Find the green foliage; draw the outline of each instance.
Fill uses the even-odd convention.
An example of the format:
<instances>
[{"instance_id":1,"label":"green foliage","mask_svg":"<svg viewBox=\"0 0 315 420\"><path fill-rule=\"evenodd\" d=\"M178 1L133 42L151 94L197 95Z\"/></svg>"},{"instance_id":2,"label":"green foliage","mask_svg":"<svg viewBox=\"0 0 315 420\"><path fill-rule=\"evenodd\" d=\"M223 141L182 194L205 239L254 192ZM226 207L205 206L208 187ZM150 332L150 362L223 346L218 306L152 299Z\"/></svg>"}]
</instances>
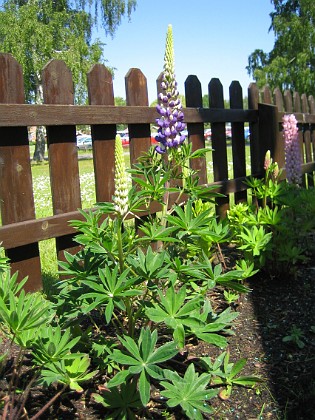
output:
<instances>
[{"instance_id":1,"label":"green foliage","mask_svg":"<svg viewBox=\"0 0 315 420\"><path fill-rule=\"evenodd\" d=\"M157 341L157 331L155 330L151 333L150 329L142 329L137 344L130 336L118 337L125 350L114 349L112 356L113 360L123 365L129 366L128 369L121 371L108 382L108 388L115 387L119 385L132 375L139 375L139 391L142 404L146 406L150 398L150 378L159 379L163 379L163 370L157 365L170 359L178 353L174 342L169 342L155 349Z\"/></svg>"},{"instance_id":2,"label":"green foliage","mask_svg":"<svg viewBox=\"0 0 315 420\"><path fill-rule=\"evenodd\" d=\"M42 99L40 95L41 71L50 58L63 59L72 71L74 82L77 87L76 94L78 102L84 101L85 93L85 76L91 65L99 61L102 54L100 41L90 44L90 35L92 23L91 17L84 11L73 11L66 2L63 7L56 8L52 1L38 2L40 1L28 2L21 7L17 4L9 0L4 3L4 9L0 13L0 36L2 51L11 53L23 67L24 75L26 96L28 101L40 103Z\"/></svg>"},{"instance_id":3,"label":"green foliage","mask_svg":"<svg viewBox=\"0 0 315 420\"><path fill-rule=\"evenodd\" d=\"M314 188L305 189L290 185L285 181L279 182L279 175L276 162L267 167L265 179L250 178L247 183L252 192L252 203L240 203L232 207L228 213L229 224L233 237L239 249L243 251L247 260L253 264L252 269L264 267L275 275L288 272L293 275L298 264L307 260L305 251L310 244L309 232L314 228L315 224L313 215L315 210L315 199ZM243 262L244 272L247 263Z\"/></svg>"},{"instance_id":4,"label":"green foliage","mask_svg":"<svg viewBox=\"0 0 315 420\"><path fill-rule=\"evenodd\" d=\"M187 417L191 419L203 419L202 413L211 414L212 410L206 402L212 398L217 394L217 390L209 389L210 374L203 373L200 376L195 370L194 364L191 363L185 373L184 377L181 377L177 372L166 370L164 374L166 380L162 381L161 385L166 389L161 391L161 396L168 398L167 403L168 407L174 407L180 405Z\"/></svg>"},{"instance_id":5,"label":"green foliage","mask_svg":"<svg viewBox=\"0 0 315 420\"><path fill-rule=\"evenodd\" d=\"M202 357L201 360L202 365L206 367L206 371L212 376L211 382L216 385L224 385L224 389L220 391L220 397L223 399L228 399L231 395L233 385L253 387L257 382L261 382L261 379L259 377L251 376L238 376L238 375L244 367L246 363L246 359L241 359L234 363L230 363L230 356L229 351L225 351L218 356L212 364L210 357Z\"/></svg>"},{"instance_id":6,"label":"green foliage","mask_svg":"<svg viewBox=\"0 0 315 420\"><path fill-rule=\"evenodd\" d=\"M9 333L13 340L23 348L28 347L31 341L33 341L37 333L37 329L48 321L51 316L49 309L51 305L38 293L30 294L25 294L25 290L21 290L18 295L11 291L9 291L7 301L0 297L0 320L1 324Z\"/></svg>"},{"instance_id":7,"label":"green foliage","mask_svg":"<svg viewBox=\"0 0 315 420\"><path fill-rule=\"evenodd\" d=\"M271 14L271 28L274 32L275 36L275 43L273 48L269 53L256 49L249 57L247 70L254 78L257 81L259 89L268 83L272 91L277 87L282 90L288 89L309 95L314 95L314 90L315 74L314 70L315 60L313 44L315 35L314 21L315 17L315 6L313 0L300 0L296 1L288 0L273 0L274 10Z\"/></svg>"},{"instance_id":8,"label":"green foliage","mask_svg":"<svg viewBox=\"0 0 315 420\"><path fill-rule=\"evenodd\" d=\"M224 297L227 303L230 305L234 303L239 299L239 295L238 293L234 293L228 290L224 290Z\"/></svg>"},{"instance_id":9,"label":"green foliage","mask_svg":"<svg viewBox=\"0 0 315 420\"><path fill-rule=\"evenodd\" d=\"M101 394L93 394L94 400L110 410L110 412L106 416L107 419L112 419L127 420L136 418L133 410L140 409L142 405L140 398L139 391L137 390L136 381L132 381L127 384L121 384L120 387L115 387L108 389Z\"/></svg>"},{"instance_id":10,"label":"green foliage","mask_svg":"<svg viewBox=\"0 0 315 420\"><path fill-rule=\"evenodd\" d=\"M60 326L53 327L51 324L48 328L42 329L39 332L39 337L37 337L33 345L32 353L37 363L41 366L43 366L50 363L54 363L66 358L74 358L82 356L77 353L70 357L69 354L74 347L80 339L80 337L71 338L71 333L70 328L66 329L65 331L61 331Z\"/></svg>"},{"instance_id":11,"label":"green foliage","mask_svg":"<svg viewBox=\"0 0 315 420\"><path fill-rule=\"evenodd\" d=\"M47 364L41 372L41 377L38 383L47 386L55 382L59 382L67 386L71 389L78 392L83 392L83 388L78 384L88 380L95 376L98 371L96 370L89 373L90 360L87 355L81 355L74 358L63 358L56 362Z\"/></svg>"},{"instance_id":12,"label":"green foliage","mask_svg":"<svg viewBox=\"0 0 315 420\"><path fill-rule=\"evenodd\" d=\"M303 349L305 346L305 342L303 341L304 337L303 331L295 325L293 325L290 330L288 335L287 335L284 337L283 337L282 341L287 343L291 343L297 346L299 349Z\"/></svg>"}]
</instances>

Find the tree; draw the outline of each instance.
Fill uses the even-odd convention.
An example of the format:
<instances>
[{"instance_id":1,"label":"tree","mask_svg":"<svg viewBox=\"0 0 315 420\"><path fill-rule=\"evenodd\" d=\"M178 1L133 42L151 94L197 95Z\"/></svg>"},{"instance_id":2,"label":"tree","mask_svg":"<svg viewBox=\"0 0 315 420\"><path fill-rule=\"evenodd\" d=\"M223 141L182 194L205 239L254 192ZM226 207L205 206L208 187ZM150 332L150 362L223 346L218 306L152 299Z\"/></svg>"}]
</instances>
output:
<instances>
[{"instance_id":1,"label":"tree","mask_svg":"<svg viewBox=\"0 0 315 420\"><path fill-rule=\"evenodd\" d=\"M101 42L97 39L91 42L92 27L98 22L92 15L84 1L78 2L78 8L69 0L5 0L0 11L0 43L2 52L11 52L22 66L24 74L26 100L30 103L42 103L41 69L52 58L64 60L72 72L75 89L75 97L76 103L84 103L86 99L86 75L93 63L104 62ZM136 0L128 0L126 6L126 2L121 0L95 0L95 14L101 8L103 26L106 34L113 35L125 12L127 6L128 17L136 4ZM43 129L39 128L34 156L35 160L43 160L45 148Z\"/></svg>"},{"instance_id":2,"label":"tree","mask_svg":"<svg viewBox=\"0 0 315 420\"><path fill-rule=\"evenodd\" d=\"M249 74L253 76L260 88L267 84L273 89L278 86L281 90L289 89L310 95L314 94L315 78L315 4L314 0L272 0L274 7L274 12L270 13L271 19L271 25L269 30L273 30L275 34L275 43L273 49L268 53L261 50L257 49L249 56L247 69Z\"/></svg>"}]
</instances>

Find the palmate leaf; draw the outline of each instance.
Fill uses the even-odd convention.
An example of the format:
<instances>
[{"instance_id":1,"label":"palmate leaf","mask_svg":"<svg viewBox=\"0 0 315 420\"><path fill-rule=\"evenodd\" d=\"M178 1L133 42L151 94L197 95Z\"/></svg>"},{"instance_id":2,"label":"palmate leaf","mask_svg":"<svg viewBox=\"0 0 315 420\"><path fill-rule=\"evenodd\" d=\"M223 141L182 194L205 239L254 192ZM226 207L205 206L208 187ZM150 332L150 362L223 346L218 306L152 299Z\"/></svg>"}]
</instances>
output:
<instances>
[{"instance_id":1,"label":"palmate leaf","mask_svg":"<svg viewBox=\"0 0 315 420\"><path fill-rule=\"evenodd\" d=\"M47 364L41 372L41 377L39 380L39 384L44 384L47 386L55 382L59 382L69 386L71 390L72 389L78 392L82 392L83 390L79 383L86 381L90 379L95 376L98 371L96 370L91 372L87 371L90 365L90 361L89 356L85 354L78 358L73 358L63 359L57 362Z\"/></svg>"},{"instance_id":2,"label":"palmate leaf","mask_svg":"<svg viewBox=\"0 0 315 420\"><path fill-rule=\"evenodd\" d=\"M210 407L206 404L206 401L214 397L218 392L217 390L207 388L211 377L211 375L204 373L200 375L195 372L195 368L193 363L191 363L185 373L184 377L179 376L176 372L166 370L164 374L168 381L161 381L161 384L165 389L161 391L161 395L168 398L167 405L170 407L174 407L180 405L183 410L189 418L198 419L202 419L202 413L211 413L212 411Z\"/></svg>"},{"instance_id":3,"label":"palmate leaf","mask_svg":"<svg viewBox=\"0 0 315 420\"><path fill-rule=\"evenodd\" d=\"M118 337L125 349L125 351L115 349L110 357L117 363L129 366L129 368L120 372L111 379L108 383L109 388L116 386L124 382L128 376L140 374L139 381L139 390L141 401L144 406L148 403L150 396L150 377L157 379L162 379L162 374L163 370L157 365L170 359L176 355L178 351L174 342L169 342L155 349L155 347L157 340L157 332L156 330L152 332L148 329L142 328L139 339L137 344L130 336Z\"/></svg>"},{"instance_id":4,"label":"palmate leaf","mask_svg":"<svg viewBox=\"0 0 315 420\"><path fill-rule=\"evenodd\" d=\"M51 304L39 293L29 293L25 294L25 290L21 290L18 296L14 295L12 291L9 292L7 302L5 302L0 296L0 319L6 326L14 338L14 341L18 343L22 347L26 347L25 337L26 338L30 336L24 333L30 330L34 330L48 321L52 316Z\"/></svg>"},{"instance_id":5,"label":"palmate leaf","mask_svg":"<svg viewBox=\"0 0 315 420\"><path fill-rule=\"evenodd\" d=\"M242 376L236 377L241 371L244 367L246 363L246 359L241 359L234 363L230 363L230 356L229 351L225 351L212 363L210 358L206 357L201 358L202 364L206 369L212 376L212 385L224 385L226 388L220 391L220 399L228 399L230 396L232 391L233 385L244 386L254 386L257 382L261 382L261 378L253 376Z\"/></svg>"},{"instance_id":6,"label":"palmate leaf","mask_svg":"<svg viewBox=\"0 0 315 420\"><path fill-rule=\"evenodd\" d=\"M180 288L177 292L173 287L169 287L166 292L165 297L160 290L159 292L160 302L154 304L154 307L146 309L146 314L150 320L159 323L163 322L172 328L174 326L176 327L177 323L176 320L180 321L183 318L188 317L190 313L194 311L199 307L200 309L201 297L197 297L189 301L185 305L186 293L186 288L184 287Z\"/></svg>"},{"instance_id":7,"label":"palmate leaf","mask_svg":"<svg viewBox=\"0 0 315 420\"><path fill-rule=\"evenodd\" d=\"M119 269L116 265L112 270L107 266L103 269L99 268L99 279L93 280L82 280L82 283L89 287L94 291L83 294L80 298L93 301L85 306L82 312L87 313L96 308L104 304L107 304L105 312L105 318L107 323L110 322L115 306L121 310L125 310L125 306L124 299L130 297L142 294L142 290L132 288L137 279L133 276L129 276L131 270L127 269L121 274L117 273Z\"/></svg>"},{"instance_id":8,"label":"palmate leaf","mask_svg":"<svg viewBox=\"0 0 315 420\"><path fill-rule=\"evenodd\" d=\"M173 233L179 229L176 227L164 227L155 223L151 224L152 223L149 224L144 224L138 227L145 234L142 236L137 238L137 242L150 241L150 242L154 241L171 242L177 243L180 242L178 238L172 237Z\"/></svg>"},{"instance_id":9,"label":"palmate leaf","mask_svg":"<svg viewBox=\"0 0 315 420\"><path fill-rule=\"evenodd\" d=\"M32 353L35 359L40 364L50 363L61 360L62 358L69 357L72 348L77 344L81 337L79 336L72 339L70 328L66 329L65 331L61 331L60 326L53 327L51 325L47 328L42 328L39 335L33 345ZM73 354L73 358L82 356L83 354L75 353Z\"/></svg>"},{"instance_id":10,"label":"palmate leaf","mask_svg":"<svg viewBox=\"0 0 315 420\"><path fill-rule=\"evenodd\" d=\"M141 408L141 402L139 394L137 390L136 381L133 381L127 384L121 384L120 389L118 387L114 387L109 390L107 390L100 395L98 394L92 394L92 396L96 402L101 404L110 410L110 413L106 413L106 419L130 420L135 418L133 414L133 409L137 409Z\"/></svg>"},{"instance_id":11,"label":"palmate leaf","mask_svg":"<svg viewBox=\"0 0 315 420\"><path fill-rule=\"evenodd\" d=\"M237 291L245 293L249 291L249 288L245 286L241 283L244 277L244 270L232 270L225 273L222 272L222 264L218 264L213 267L213 266L208 257L203 252L203 259L202 264L204 275L205 281L209 289L214 287L217 284L224 286Z\"/></svg>"},{"instance_id":12,"label":"palmate leaf","mask_svg":"<svg viewBox=\"0 0 315 420\"><path fill-rule=\"evenodd\" d=\"M169 265L166 261L166 252L153 252L151 246L149 246L146 253L145 253L139 248L136 255L129 255L127 258L127 262L135 273L141 278L148 280L152 280L159 279L168 278L170 273Z\"/></svg>"},{"instance_id":13,"label":"palmate leaf","mask_svg":"<svg viewBox=\"0 0 315 420\"><path fill-rule=\"evenodd\" d=\"M192 208L192 202L190 199L185 205L184 209L180 206L176 205L174 210L175 216L171 215L167 215L166 218L170 225L178 227L180 230L178 237L182 237L185 235L197 234L199 236L201 232L206 234L209 230L209 225L211 218L208 211L203 212L197 216L194 215Z\"/></svg>"}]
</instances>

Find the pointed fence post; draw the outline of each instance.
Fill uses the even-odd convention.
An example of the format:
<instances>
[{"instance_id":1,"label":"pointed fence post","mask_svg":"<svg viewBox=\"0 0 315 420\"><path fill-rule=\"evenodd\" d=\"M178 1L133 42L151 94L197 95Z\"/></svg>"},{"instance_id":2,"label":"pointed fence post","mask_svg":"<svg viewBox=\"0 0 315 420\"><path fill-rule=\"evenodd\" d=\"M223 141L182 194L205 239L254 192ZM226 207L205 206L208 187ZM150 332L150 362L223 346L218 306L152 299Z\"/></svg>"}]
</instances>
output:
<instances>
[{"instance_id":1,"label":"pointed fence post","mask_svg":"<svg viewBox=\"0 0 315 420\"><path fill-rule=\"evenodd\" d=\"M76 143L76 127L71 125L63 125L61 126L51 126L47 127L47 132L48 152L52 194L53 214L60 214L76 210L81 207L78 155ZM71 72L63 61L59 60L51 60L43 69L42 75L44 102L46 104L56 104L73 105L74 101L74 89ZM79 249L73 241L73 234L56 238L56 246L59 260L63 259L63 250L73 253Z\"/></svg>"},{"instance_id":2,"label":"pointed fence post","mask_svg":"<svg viewBox=\"0 0 315 420\"><path fill-rule=\"evenodd\" d=\"M249 124L250 134L250 147L251 169L251 174L254 175L258 174L260 169L259 145L259 126L258 122L252 122ZM248 88L248 108L251 110L258 110L259 96L259 92L256 83L251 83Z\"/></svg>"},{"instance_id":3,"label":"pointed fence post","mask_svg":"<svg viewBox=\"0 0 315 420\"><path fill-rule=\"evenodd\" d=\"M3 225L35 219L35 210L32 183L31 165L29 144L27 127L0 127L0 203L2 223ZM34 291L42 288L41 272L38 243L33 243L6 250L7 255L10 259L12 272L19 271L19 280L29 275L29 279L24 288L28 291ZM0 103L23 104L25 101L22 69L18 62L9 54L0 54Z\"/></svg>"},{"instance_id":4,"label":"pointed fence post","mask_svg":"<svg viewBox=\"0 0 315 420\"><path fill-rule=\"evenodd\" d=\"M301 100L299 93L297 92L293 92L293 108L295 113L302 113ZM305 158L303 140L303 126L302 124L302 129L301 131L301 126L300 124L299 129L298 136L300 145L300 149L302 158L302 163L305 163ZM302 184L304 188L305 188L307 184L306 177L307 175L302 174Z\"/></svg>"},{"instance_id":5,"label":"pointed fence post","mask_svg":"<svg viewBox=\"0 0 315 420\"><path fill-rule=\"evenodd\" d=\"M304 124L303 127L303 135L305 150L305 162L308 163L312 162L311 137L311 135L310 124ZM302 94L301 97L301 101L302 111L304 114L308 114L310 112L307 98L306 94ZM306 173L306 176L307 186L314 186L314 178L312 170L311 172Z\"/></svg>"},{"instance_id":6,"label":"pointed fence post","mask_svg":"<svg viewBox=\"0 0 315 420\"><path fill-rule=\"evenodd\" d=\"M226 138L225 123L223 122L215 122L211 124L212 136L212 144L213 150L212 154L213 158L213 165L214 181L221 181L228 180L228 173L227 150ZM208 86L209 96L209 107L212 108L223 109L224 107L223 86L218 78L212 78ZM229 196L227 195L224 197L218 197L216 201L217 203L217 214L222 218L224 218L229 207Z\"/></svg>"},{"instance_id":7,"label":"pointed fence post","mask_svg":"<svg viewBox=\"0 0 315 420\"><path fill-rule=\"evenodd\" d=\"M148 106L148 97L147 82L146 78L139 68L131 68L125 76L126 98L127 106ZM142 153L148 151L151 145L151 135L150 124L129 124L128 127L130 143L129 148L131 165L135 163Z\"/></svg>"},{"instance_id":8,"label":"pointed fence post","mask_svg":"<svg viewBox=\"0 0 315 420\"><path fill-rule=\"evenodd\" d=\"M93 157L96 191L96 198L97 202L111 201L114 194L115 186L115 146L116 124L108 124L106 125L92 125L91 129L93 145ZM112 76L108 69L103 65L97 64L92 67L87 76L88 91L89 101L90 105L114 105L114 96Z\"/></svg>"},{"instance_id":9,"label":"pointed fence post","mask_svg":"<svg viewBox=\"0 0 315 420\"><path fill-rule=\"evenodd\" d=\"M244 127L244 123L240 122L232 123L232 146L233 168L233 174L235 178L246 176L246 165L245 142ZM230 86L229 90L230 98L230 109L243 109L243 97L241 85L238 81L233 81ZM239 191L234 194L235 200L235 204L247 200L247 191L245 190L243 191Z\"/></svg>"},{"instance_id":10,"label":"pointed fence post","mask_svg":"<svg viewBox=\"0 0 315 420\"><path fill-rule=\"evenodd\" d=\"M258 175L260 176L264 176L264 159L266 153L269 149L274 160L278 162L279 166L282 167L282 163L280 157L280 151L278 147L279 144L277 140L279 131L278 116L278 110L276 106L268 104L258 104L259 118L259 145L258 154L259 158Z\"/></svg>"}]
</instances>

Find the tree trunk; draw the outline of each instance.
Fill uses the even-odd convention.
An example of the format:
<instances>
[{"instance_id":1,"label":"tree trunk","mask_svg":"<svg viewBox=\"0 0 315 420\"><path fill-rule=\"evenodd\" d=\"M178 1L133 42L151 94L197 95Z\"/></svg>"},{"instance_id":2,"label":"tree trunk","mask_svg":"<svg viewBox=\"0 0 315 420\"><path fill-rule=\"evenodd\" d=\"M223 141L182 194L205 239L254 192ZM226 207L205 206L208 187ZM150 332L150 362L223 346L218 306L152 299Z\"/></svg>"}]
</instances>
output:
<instances>
[{"instance_id":1,"label":"tree trunk","mask_svg":"<svg viewBox=\"0 0 315 420\"><path fill-rule=\"evenodd\" d=\"M46 131L45 127L41 126L37 126L36 129L36 140L35 149L33 157L34 162L35 161L40 162L44 161L45 155L46 135ZM43 102L43 91L40 77L41 76L37 75L37 83L35 95L35 100L36 104L42 104Z\"/></svg>"},{"instance_id":2,"label":"tree trunk","mask_svg":"<svg viewBox=\"0 0 315 420\"><path fill-rule=\"evenodd\" d=\"M45 155L46 138L45 131L45 127L39 125L36 129L36 140L35 149L33 157L34 162L35 161L40 162L44 161Z\"/></svg>"}]
</instances>

